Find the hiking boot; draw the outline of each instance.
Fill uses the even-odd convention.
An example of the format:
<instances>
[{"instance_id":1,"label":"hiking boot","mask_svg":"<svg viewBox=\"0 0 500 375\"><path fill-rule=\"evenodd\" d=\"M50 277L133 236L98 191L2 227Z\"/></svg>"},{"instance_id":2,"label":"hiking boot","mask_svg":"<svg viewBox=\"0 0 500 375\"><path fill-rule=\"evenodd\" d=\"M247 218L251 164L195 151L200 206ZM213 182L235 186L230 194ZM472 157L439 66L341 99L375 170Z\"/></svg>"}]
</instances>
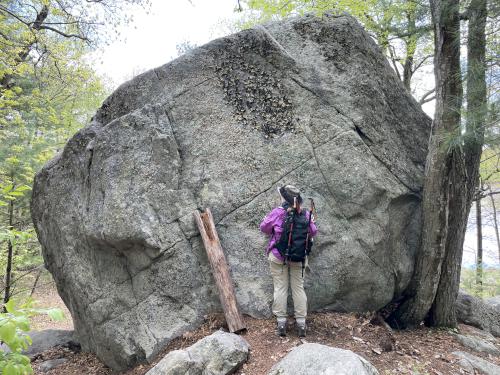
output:
<instances>
[{"instance_id":1,"label":"hiking boot","mask_svg":"<svg viewBox=\"0 0 500 375\"><path fill-rule=\"evenodd\" d=\"M303 325L297 325L297 331L298 337L306 337L306 326L305 324Z\"/></svg>"},{"instance_id":2,"label":"hiking boot","mask_svg":"<svg viewBox=\"0 0 500 375\"><path fill-rule=\"evenodd\" d=\"M277 331L278 335L283 337L286 336L286 322L278 322L277 327Z\"/></svg>"}]
</instances>

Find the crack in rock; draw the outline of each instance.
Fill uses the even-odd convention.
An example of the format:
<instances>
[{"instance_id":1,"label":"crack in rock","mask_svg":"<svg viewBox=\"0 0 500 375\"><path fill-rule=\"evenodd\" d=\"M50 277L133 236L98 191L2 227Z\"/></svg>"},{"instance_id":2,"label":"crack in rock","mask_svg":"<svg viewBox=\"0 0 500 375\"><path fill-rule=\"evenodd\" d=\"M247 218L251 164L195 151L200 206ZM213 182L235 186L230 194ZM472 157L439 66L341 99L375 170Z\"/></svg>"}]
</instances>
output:
<instances>
[{"instance_id":1,"label":"crack in rock","mask_svg":"<svg viewBox=\"0 0 500 375\"><path fill-rule=\"evenodd\" d=\"M421 196L420 191L413 188L406 183L394 172L392 170L389 164L377 155L376 155L372 149L373 142L361 129L353 119L344 113L328 99L325 95L318 92L304 83L298 79L292 76L291 80L302 88L310 92L317 97L324 103L334 108L336 112L347 120L353 125L353 129L356 131L360 138L369 150L373 157L377 160L405 187L409 190L416 194L417 196ZM328 92L332 90L324 89L322 87L321 91Z\"/></svg>"}]
</instances>

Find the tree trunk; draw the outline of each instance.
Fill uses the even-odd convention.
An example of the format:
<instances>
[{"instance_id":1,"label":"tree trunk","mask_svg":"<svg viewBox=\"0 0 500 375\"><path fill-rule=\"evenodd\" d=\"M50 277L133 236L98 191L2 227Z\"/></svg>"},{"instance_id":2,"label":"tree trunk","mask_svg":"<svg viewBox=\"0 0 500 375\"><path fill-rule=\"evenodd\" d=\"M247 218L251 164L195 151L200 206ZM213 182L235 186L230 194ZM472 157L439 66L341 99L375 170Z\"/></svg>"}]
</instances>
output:
<instances>
[{"instance_id":1,"label":"tree trunk","mask_svg":"<svg viewBox=\"0 0 500 375\"><path fill-rule=\"evenodd\" d=\"M491 204L492 202L493 214L494 226L497 244L498 254L499 260L499 264L500 262L500 238L498 226L497 217L497 212L495 203L494 196L490 194Z\"/></svg>"},{"instance_id":2,"label":"tree trunk","mask_svg":"<svg viewBox=\"0 0 500 375\"><path fill-rule=\"evenodd\" d=\"M456 225L450 225L446 253L456 253L455 257L450 256L450 262L445 261L443 265L442 277L434 305L441 307L433 309L433 325L452 327L456 327L455 308L455 302L458 295L463 247L466 225L477 184L479 180L479 169L483 143L487 109L487 91L485 75L486 69L485 59L486 45L485 31L487 15L487 0L472 0L467 11L469 20L467 45L468 49L467 62L467 103L465 137L463 145L466 173L463 178L451 180L452 186L463 186L465 191L461 198L465 198L465 209L455 204L450 209L450 216L456 221ZM482 243L477 245L481 250L478 274L482 279ZM479 217L477 230L481 231L481 215ZM479 215L481 210L480 203L481 196L478 196ZM453 274L454 280L450 280L448 276ZM478 235L478 241L482 239L482 235ZM442 295L446 289L446 295Z\"/></svg>"},{"instance_id":3,"label":"tree trunk","mask_svg":"<svg viewBox=\"0 0 500 375\"><path fill-rule=\"evenodd\" d=\"M485 51L485 30L487 11L486 0L472 0L469 6L467 73L467 109L465 134L462 151L458 148L453 151L453 171L450 177L450 200L448 229L444 260L442 266L441 274L436 296L427 321L429 325L435 326L456 327L457 323L455 303L459 289L463 247L467 222L479 174L480 159L484 140L484 131L486 110Z\"/></svg>"},{"instance_id":4,"label":"tree trunk","mask_svg":"<svg viewBox=\"0 0 500 375\"><path fill-rule=\"evenodd\" d=\"M403 83L406 89L411 93L411 81L413 73L414 60L414 56L416 51L418 37L416 33L416 24L415 20L416 16L416 5L408 3L409 8L406 14L407 18L408 26L408 38L406 41L406 56L405 63L403 69Z\"/></svg>"},{"instance_id":5,"label":"tree trunk","mask_svg":"<svg viewBox=\"0 0 500 375\"><path fill-rule=\"evenodd\" d=\"M40 277L42 273L43 268L39 268L39 269L36 275L35 280L32 287L30 294L30 296L31 298L34 294L36 290L37 285Z\"/></svg>"},{"instance_id":6,"label":"tree trunk","mask_svg":"<svg viewBox=\"0 0 500 375\"><path fill-rule=\"evenodd\" d=\"M461 157L457 148L450 152L446 140L450 135L459 134L460 116L462 93L460 70L460 39L459 0L431 0L431 10L435 33L434 34L435 56L434 66L436 82L436 106L426 166L422 206L423 223L421 247L416 258L414 274L402 302L389 318L390 323L399 328L418 326L429 312L434 301L441 273L441 269L445 252L448 224L449 196L455 194L452 188L450 192L450 175L457 172Z\"/></svg>"},{"instance_id":7,"label":"tree trunk","mask_svg":"<svg viewBox=\"0 0 500 375\"><path fill-rule=\"evenodd\" d=\"M8 302L10 298L12 266L13 250L13 243L9 238L7 249L7 262L6 266L5 285L4 298L3 300L4 304ZM8 208L9 226L9 230L12 229L13 221L14 201L10 200Z\"/></svg>"},{"instance_id":8,"label":"tree trunk","mask_svg":"<svg viewBox=\"0 0 500 375\"><path fill-rule=\"evenodd\" d=\"M435 298L428 316L426 320L426 324L432 326L438 326L455 327L457 323L455 304L459 289L461 265L463 252L463 245L467 223L469 208L466 195L464 191L465 183L467 176L465 165L464 154L458 147L452 151L450 180L448 228L445 247L445 253L441 269L441 272Z\"/></svg>"},{"instance_id":9,"label":"tree trunk","mask_svg":"<svg viewBox=\"0 0 500 375\"><path fill-rule=\"evenodd\" d=\"M477 237L477 247L476 270L476 283L478 291L481 295L482 292L482 271L483 267L482 262L483 255L482 236L482 222L481 197L479 193L476 202L476 215Z\"/></svg>"}]
</instances>

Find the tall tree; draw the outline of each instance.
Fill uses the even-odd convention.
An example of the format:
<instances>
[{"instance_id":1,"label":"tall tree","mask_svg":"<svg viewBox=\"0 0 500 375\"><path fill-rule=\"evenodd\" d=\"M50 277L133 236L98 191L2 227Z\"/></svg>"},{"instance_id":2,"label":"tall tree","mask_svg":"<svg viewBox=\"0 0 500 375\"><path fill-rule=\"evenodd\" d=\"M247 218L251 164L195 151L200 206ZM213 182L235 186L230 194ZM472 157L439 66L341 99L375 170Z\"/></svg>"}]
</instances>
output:
<instances>
[{"instance_id":1,"label":"tall tree","mask_svg":"<svg viewBox=\"0 0 500 375\"><path fill-rule=\"evenodd\" d=\"M414 274L409 287L405 292L405 299L390 318L391 322L400 327L418 326L425 318L434 302L441 275L443 259L445 258L449 221L450 200L459 199L458 206L463 209L461 188L452 186L449 182L463 180L465 164L461 147L449 141L451 135L454 140L460 133L460 115L462 100L462 87L460 67L460 23L459 0L430 0L434 30L434 69L436 85L436 109L433 123L427 160L423 193L423 223L421 248L417 255Z\"/></svg>"},{"instance_id":2,"label":"tall tree","mask_svg":"<svg viewBox=\"0 0 500 375\"><path fill-rule=\"evenodd\" d=\"M485 59L486 51L486 38L485 33L487 14L487 0L472 0L467 8L465 17L468 21L467 55L466 94L466 114L465 133L463 137L459 137L461 150L461 155L450 181L451 191L449 210L449 228L447 236L444 259L436 296L429 315L429 324L437 326L455 327L457 323L456 317L455 304L458 293L464 240L467 221L473 198L478 187L480 162L484 140L485 124L487 110L486 67Z\"/></svg>"},{"instance_id":3,"label":"tall tree","mask_svg":"<svg viewBox=\"0 0 500 375\"><path fill-rule=\"evenodd\" d=\"M400 326L416 325L425 318L429 325L453 327L457 325L455 306L459 286L463 244L468 216L479 178L479 169L486 124L487 103L486 76L486 40L487 0L472 0L464 15L459 15L459 2L455 0L442 1L431 1L431 9L435 26L435 67L437 98L434 127L441 125L444 131L443 136L452 140L446 149L435 148L436 140L431 138L430 159L434 153L437 163L442 163L440 168L434 168L433 159L428 160L426 180L424 188L424 220L422 249L417 257L416 270L405 301L393 315L392 319ZM466 95L467 109L464 131L460 126L460 110L462 98L459 44L460 27L459 18L468 19ZM429 205L430 193L439 194L438 205L433 209ZM441 183L437 190L429 188L435 182ZM440 172L433 175L432 170Z\"/></svg>"}]
</instances>

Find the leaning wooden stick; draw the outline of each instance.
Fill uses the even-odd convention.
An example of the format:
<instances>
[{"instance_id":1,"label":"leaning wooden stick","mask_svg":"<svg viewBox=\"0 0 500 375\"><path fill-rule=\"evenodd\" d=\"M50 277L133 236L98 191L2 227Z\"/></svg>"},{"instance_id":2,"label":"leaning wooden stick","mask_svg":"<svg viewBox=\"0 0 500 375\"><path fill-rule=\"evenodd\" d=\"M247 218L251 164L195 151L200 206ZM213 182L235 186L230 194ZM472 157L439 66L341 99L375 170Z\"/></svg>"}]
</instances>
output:
<instances>
[{"instance_id":1,"label":"leaning wooden stick","mask_svg":"<svg viewBox=\"0 0 500 375\"><path fill-rule=\"evenodd\" d=\"M205 212L200 214L198 210L193 213L205 247L212 269L214 278L219 292L219 296L230 332L237 332L247 329L243 317L238 308L233 282L230 275L226 259L222 249L212 216L211 211L207 208Z\"/></svg>"}]
</instances>

